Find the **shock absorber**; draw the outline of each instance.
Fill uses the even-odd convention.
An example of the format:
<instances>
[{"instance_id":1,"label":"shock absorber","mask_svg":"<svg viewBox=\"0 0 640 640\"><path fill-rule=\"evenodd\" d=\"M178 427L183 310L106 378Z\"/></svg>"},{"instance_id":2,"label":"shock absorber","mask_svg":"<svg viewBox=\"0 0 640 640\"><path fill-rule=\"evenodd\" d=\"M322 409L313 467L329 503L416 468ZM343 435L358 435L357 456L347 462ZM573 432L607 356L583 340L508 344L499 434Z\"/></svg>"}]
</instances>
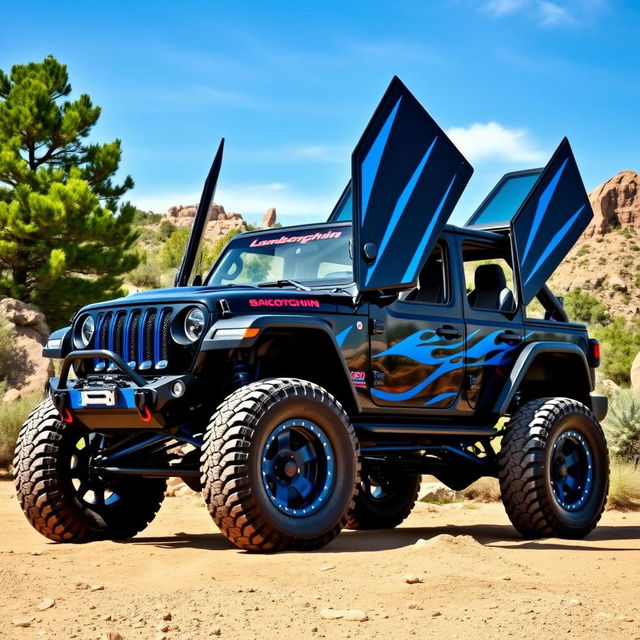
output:
<instances>
[{"instance_id":1,"label":"shock absorber","mask_svg":"<svg viewBox=\"0 0 640 640\"><path fill-rule=\"evenodd\" d=\"M233 388L237 389L248 384L250 380L249 370L246 362L241 354L237 354L231 368L231 380Z\"/></svg>"}]
</instances>

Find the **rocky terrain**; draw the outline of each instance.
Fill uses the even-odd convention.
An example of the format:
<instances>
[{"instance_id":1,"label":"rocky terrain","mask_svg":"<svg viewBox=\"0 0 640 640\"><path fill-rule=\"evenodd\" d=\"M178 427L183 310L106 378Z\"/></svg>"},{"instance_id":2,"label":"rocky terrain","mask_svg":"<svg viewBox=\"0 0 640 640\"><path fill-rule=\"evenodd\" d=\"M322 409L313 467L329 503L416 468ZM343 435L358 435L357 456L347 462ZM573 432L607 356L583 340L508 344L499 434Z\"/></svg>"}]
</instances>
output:
<instances>
[{"instance_id":1,"label":"rocky terrain","mask_svg":"<svg viewBox=\"0 0 640 640\"><path fill-rule=\"evenodd\" d=\"M529 541L518 538L499 504L455 504L439 506L419 503L404 525L391 531L345 532L320 552L258 555L237 550L217 531L199 497L167 498L156 520L141 535L126 543L100 542L74 546L50 543L30 528L20 511L10 482L0 483L0 615L3 640L49 639L54 640L201 640L217 637L234 639L295 638L474 638L478 640L501 638L582 638L591 640L640 637L640 540L640 513L606 512L598 529L584 541L549 539Z\"/></svg>"},{"instance_id":2,"label":"rocky terrain","mask_svg":"<svg viewBox=\"0 0 640 640\"><path fill-rule=\"evenodd\" d=\"M623 171L592 191L589 195L594 212L594 219L585 232L550 279L550 287L559 295L576 288L590 293L602 301L609 313L629 317L640 317L640 175L633 171Z\"/></svg>"}]
</instances>

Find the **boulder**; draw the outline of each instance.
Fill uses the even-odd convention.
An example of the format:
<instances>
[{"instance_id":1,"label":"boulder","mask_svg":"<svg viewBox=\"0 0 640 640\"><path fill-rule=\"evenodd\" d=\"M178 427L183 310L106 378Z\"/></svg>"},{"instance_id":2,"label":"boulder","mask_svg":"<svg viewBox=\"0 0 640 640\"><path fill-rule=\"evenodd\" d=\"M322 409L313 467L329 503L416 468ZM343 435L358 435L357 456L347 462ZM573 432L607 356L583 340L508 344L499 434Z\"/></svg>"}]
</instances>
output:
<instances>
[{"instance_id":1,"label":"boulder","mask_svg":"<svg viewBox=\"0 0 640 640\"><path fill-rule=\"evenodd\" d=\"M12 354L11 371L10 377L7 381L10 388L3 400L8 401L17 399L23 395L35 391L43 391L48 380L54 374L52 361L42 357L42 347L46 344L50 331L43 313L34 306L12 298L5 298L0 301L0 317L9 323L10 328L15 336L15 348Z\"/></svg>"},{"instance_id":2,"label":"boulder","mask_svg":"<svg viewBox=\"0 0 640 640\"><path fill-rule=\"evenodd\" d=\"M630 374L631 384L632 389L636 392L640 393L640 352L635 357L632 363Z\"/></svg>"},{"instance_id":3,"label":"boulder","mask_svg":"<svg viewBox=\"0 0 640 640\"><path fill-rule=\"evenodd\" d=\"M262 228L265 229L272 227L276 224L277 218L276 210L274 207L270 207L265 213L263 217Z\"/></svg>"},{"instance_id":4,"label":"boulder","mask_svg":"<svg viewBox=\"0 0 640 640\"><path fill-rule=\"evenodd\" d=\"M597 235L603 235L613 227L622 226L640 227L640 175L634 171L624 170L588 194L594 213L594 218L585 231L583 236L590 237Z\"/></svg>"}]
</instances>

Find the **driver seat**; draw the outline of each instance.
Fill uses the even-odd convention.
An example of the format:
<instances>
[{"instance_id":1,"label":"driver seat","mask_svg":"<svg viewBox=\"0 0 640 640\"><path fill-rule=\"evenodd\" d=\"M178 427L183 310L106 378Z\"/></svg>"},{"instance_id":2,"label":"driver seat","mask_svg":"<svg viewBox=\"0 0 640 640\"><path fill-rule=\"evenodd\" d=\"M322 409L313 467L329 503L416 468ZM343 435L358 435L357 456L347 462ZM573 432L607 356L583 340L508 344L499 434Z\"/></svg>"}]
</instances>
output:
<instances>
[{"instance_id":1,"label":"driver seat","mask_svg":"<svg viewBox=\"0 0 640 640\"><path fill-rule=\"evenodd\" d=\"M475 289L468 294L468 300L471 307L481 309L485 309L508 312L513 310L514 304L514 298L511 290L507 287L505 275L500 265L496 264L479 265L475 270L474 279Z\"/></svg>"}]
</instances>

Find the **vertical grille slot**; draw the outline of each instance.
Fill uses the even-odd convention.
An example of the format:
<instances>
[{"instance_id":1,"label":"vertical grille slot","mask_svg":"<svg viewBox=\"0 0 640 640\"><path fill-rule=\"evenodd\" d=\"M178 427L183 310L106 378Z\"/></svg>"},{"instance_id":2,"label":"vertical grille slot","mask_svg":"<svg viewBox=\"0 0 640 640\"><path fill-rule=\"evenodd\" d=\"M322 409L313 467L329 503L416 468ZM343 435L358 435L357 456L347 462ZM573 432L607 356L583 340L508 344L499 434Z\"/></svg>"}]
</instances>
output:
<instances>
[{"instance_id":1,"label":"vertical grille slot","mask_svg":"<svg viewBox=\"0 0 640 640\"><path fill-rule=\"evenodd\" d=\"M126 333L127 339L126 349L127 353L126 359L129 365L135 368L137 364L137 345L139 324L141 312L139 309L135 309L129 313L127 318L128 330Z\"/></svg>"},{"instance_id":2,"label":"vertical grille slot","mask_svg":"<svg viewBox=\"0 0 640 640\"><path fill-rule=\"evenodd\" d=\"M138 339L138 355L139 359L138 366L139 370L145 370L150 369L153 365L153 337L154 323L156 315L156 309L145 309L142 313L141 319L139 324Z\"/></svg>"},{"instance_id":3,"label":"vertical grille slot","mask_svg":"<svg viewBox=\"0 0 640 640\"><path fill-rule=\"evenodd\" d=\"M154 333L154 365L156 369L165 369L168 365L168 346L169 328L171 313L171 309L164 308L158 312L155 320Z\"/></svg>"}]
</instances>

